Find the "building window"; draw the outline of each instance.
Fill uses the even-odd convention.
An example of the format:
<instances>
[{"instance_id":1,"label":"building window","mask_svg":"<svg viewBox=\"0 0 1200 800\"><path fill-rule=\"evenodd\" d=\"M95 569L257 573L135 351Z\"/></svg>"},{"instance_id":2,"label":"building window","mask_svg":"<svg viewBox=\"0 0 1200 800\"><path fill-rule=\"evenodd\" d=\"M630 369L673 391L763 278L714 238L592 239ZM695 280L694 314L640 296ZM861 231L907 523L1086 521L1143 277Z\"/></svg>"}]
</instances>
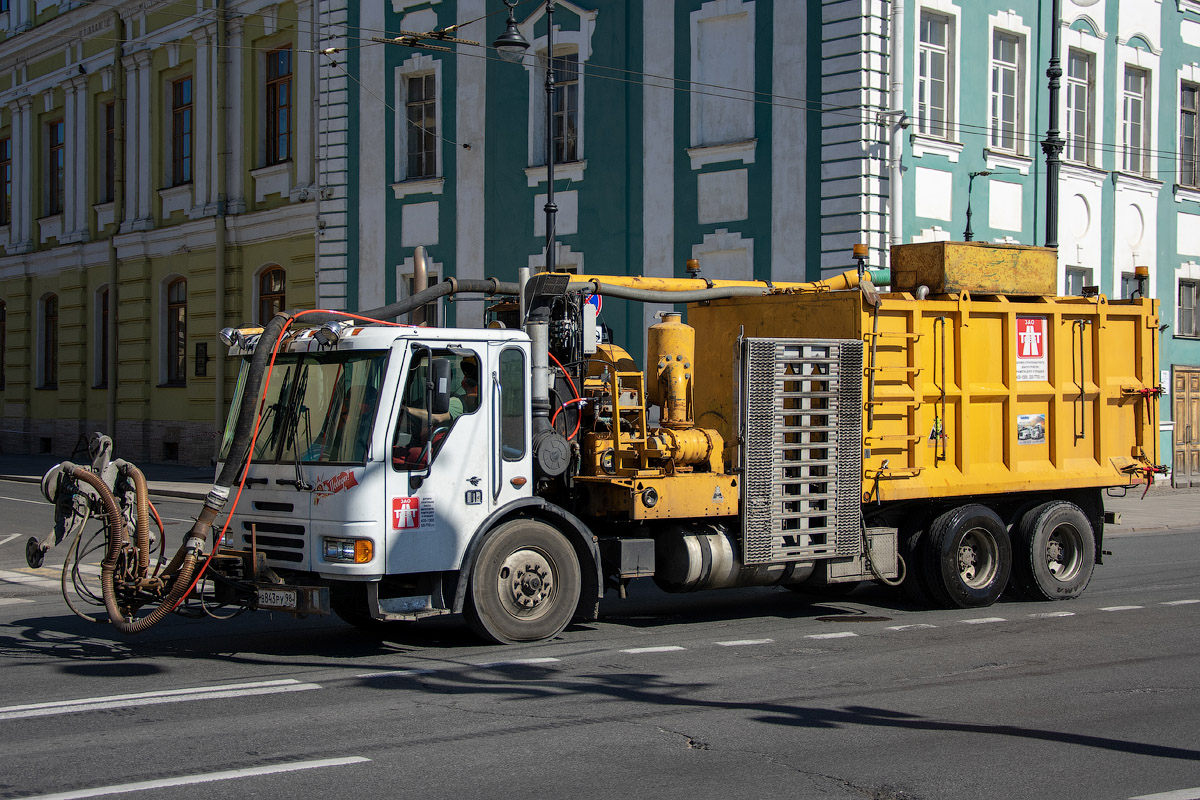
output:
<instances>
[{"instance_id":1,"label":"building window","mask_svg":"<svg viewBox=\"0 0 1200 800\"><path fill-rule=\"evenodd\" d=\"M41 388L57 388L58 352L58 330L59 312L58 299L56 295L51 295L43 299L42 304L41 370L42 374Z\"/></svg>"},{"instance_id":2,"label":"building window","mask_svg":"<svg viewBox=\"0 0 1200 800\"><path fill-rule=\"evenodd\" d=\"M171 184L175 186L190 183L192 179L192 125L193 121L192 92L192 79L188 77L172 82L172 161Z\"/></svg>"},{"instance_id":3,"label":"building window","mask_svg":"<svg viewBox=\"0 0 1200 800\"><path fill-rule=\"evenodd\" d=\"M554 158L557 163L569 162L578 160L579 86L579 58L577 53L559 55L553 59L554 67L553 71L556 88L554 96L553 112L554 124Z\"/></svg>"},{"instance_id":4,"label":"building window","mask_svg":"<svg viewBox=\"0 0 1200 800\"><path fill-rule=\"evenodd\" d=\"M266 86L267 108L267 164L278 164L289 160L291 156L292 89L292 67L291 50L290 45L267 53L267 76Z\"/></svg>"},{"instance_id":5,"label":"building window","mask_svg":"<svg viewBox=\"0 0 1200 800\"><path fill-rule=\"evenodd\" d=\"M918 62L918 133L939 138L949 138L949 123L952 111L951 105L953 74L950 42L952 31L952 23L949 17L922 11L919 27Z\"/></svg>"},{"instance_id":6,"label":"building window","mask_svg":"<svg viewBox=\"0 0 1200 800\"><path fill-rule=\"evenodd\" d=\"M1021 37L1010 33L995 30L993 38L993 52L991 72L990 113L990 144L992 148L1018 153L1024 150L1021 134L1023 126L1023 110L1022 106L1023 84L1021 66L1023 62Z\"/></svg>"},{"instance_id":7,"label":"building window","mask_svg":"<svg viewBox=\"0 0 1200 800\"><path fill-rule=\"evenodd\" d=\"M1089 268L1075 267L1067 267L1065 271L1065 295L1082 296L1084 287L1092 285L1092 270Z\"/></svg>"},{"instance_id":8,"label":"building window","mask_svg":"<svg viewBox=\"0 0 1200 800\"><path fill-rule=\"evenodd\" d=\"M1181 88L1180 137L1180 183L1185 186L1196 187L1200 186L1200 151L1197 140L1197 119L1200 102L1200 86L1184 83Z\"/></svg>"},{"instance_id":9,"label":"building window","mask_svg":"<svg viewBox=\"0 0 1200 800\"><path fill-rule=\"evenodd\" d=\"M414 309L410 314L407 321L411 323L431 327L439 327L439 305L436 300L422 306L418 309ZM416 294L415 280L413 274L407 274L404 278L407 289L407 298ZM431 272L427 272L426 289L435 286L438 282L438 274Z\"/></svg>"},{"instance_id":10,"label":"building window","mask_svg":"<svg viewBox=\"0 0 1200 800\"><path fill-rule=\"evenodd\" d=\"M102 116L104 128L103 145L103 173L99 201L103 203L112 202L115 198L115 159L116 125L115 102L109 102L104 104L102 111Z\"/></svg>"},{"instance_id":11,"label":"building window","mask_svg":"<svg viewBox=\"0 0 1200 800\"><path fill-rule=\"evenodd\" d=\"M1197 319L1197 308L1200 297L1200 281L1194 280L1179 280L1179 296L1177 326L1176 335L1180 336L1195 337L1200 336L1200 323Z\"/></svg>"},{"instance_id":12,"label":"building window","mask_svg":"<svg viewBox=\"0 0 1200 800\"><path fill-rule=\"evenodd\" d=\"M1125 70L1123 92L1123 124L1124 142L1122 154L1122 167L1123 171L1144 175L1150 175L1150 154L1151 128L1149 94L1150 86L1150 75L1147 70L1127 66Z\"/></svg>"},{"instance_id":13,"label":"building window","mask_svg":"<svg viewBox=\"0 0 1200 800\"><path fill-rule=\"evenodd\" d=\"M276 314L283 311L285 306L285 271L277 266L264 271L259 277L259 323L265 325Z\"/></svg>"},{"instance_id":14,"label":"building window","mask_svg":"<svg viewBox=\"0 0 1200 800\"><path fill-rule=\"evenodd\" d=\"M6 387L6 336L7 332L6 317L6 303L0 300L0 391Z\"/></svg>"},{"instance_id":15,"label":"building window","mask_svg":"<svg viewBox=\"0 0 1200 800\"><path fill-rule=\"evenodd\" d=\"M1066 82L1067 131L1066 158L1084 164L1094 164L1094 86L1094 56L1087 52L1071 49L1068 55Z\"/></svg>"},{"instance_id":16,"label":"building window","mask_svg":"<svg viewBox=\"0 0 1200 800\"><path fill-rule=\"evenodd\" d=\"M106 388L108 384L109 322L109 290L105 287L97 295L97 312L95 316L98 329L94 340L99 344L96 356L96 378L94 382L94 388Z\"/></svg>"},{"instance_id":17,"label":"building window","mask_svg":"<svg viewBox=\"0 0 1200 800\"><path fill-rule=\"evenodd\" d=\"M12 205L12 180L13 174L11 138L7 137L0 140L0 226L9 225L11 221Z\"/></svg>"},{"instance_id":18,"label":"building window","mask_svg":"<svg viewBox=\"0 0 1200 800\"><path fill-rule=\"evenodd\" d=\"M407 179L435 177L437 173L436 151L436 76L431 73L407 78L407 95L405 104L407 124Z\"/></svg>"},{"instance_id":19,"label":"building window","mask_svg":"<svg viewBox=\"0 0 1200 800\"><path fill-rule=\"evenodd\" d=\"M65 125L62 119L47 124L47 147L45 216L63 213L65 192Z\"/></svg>"},{"instance_id":20,"label":"building window","mask_svg":"<svg viewBox=\"0 0 1200 800\"><path fill-rule=\"evenodd\" d=\"M170 282L167 288L166 306L167 314L167 343L166 354L167 368L166 383L173 385L181 385L186 383L186 347L187 287L185 279L179 278Z\"/></svg>"}]
</instances>

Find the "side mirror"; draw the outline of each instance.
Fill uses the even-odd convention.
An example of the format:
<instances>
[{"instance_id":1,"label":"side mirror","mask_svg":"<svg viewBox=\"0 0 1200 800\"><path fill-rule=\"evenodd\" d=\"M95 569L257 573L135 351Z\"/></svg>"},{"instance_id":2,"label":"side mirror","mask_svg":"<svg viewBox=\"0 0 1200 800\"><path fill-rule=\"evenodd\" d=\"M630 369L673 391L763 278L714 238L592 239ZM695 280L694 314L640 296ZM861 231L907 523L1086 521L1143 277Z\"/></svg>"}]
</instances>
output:
<instances>
[{"instance_id":1,"label":"side mirror","mask_svg":"<svg viewBox=\"0 0 1200 800\"><path fill-rule=\"evenodd\" d=\"M449 401L451 392L450 381L450 362L446 359L437 358L432 361L432 382L431 411L435 414L446 414L449 410Z\"/></svg>"}]
</instances>

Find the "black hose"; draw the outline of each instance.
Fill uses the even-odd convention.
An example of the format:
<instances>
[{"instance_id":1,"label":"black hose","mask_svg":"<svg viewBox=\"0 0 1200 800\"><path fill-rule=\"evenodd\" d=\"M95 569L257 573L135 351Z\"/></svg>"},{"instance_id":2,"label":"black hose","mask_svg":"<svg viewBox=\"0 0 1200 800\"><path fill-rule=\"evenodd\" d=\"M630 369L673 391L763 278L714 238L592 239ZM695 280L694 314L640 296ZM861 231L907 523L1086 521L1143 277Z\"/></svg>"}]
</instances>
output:
<instances>
[{"instance_id":1,"label":"black hose","mask_svg":"<svg viewBox=\"0 0 1200 800\"><path fill-rule=\"evenodd\" d=\"M760 297L770 292L767 286L737 286L685 291L674 291L643 289L603 284L596 281L570 283L569 289L621 299L660 303L686 303L737 297Z\"/></svg>"}]
</instances>

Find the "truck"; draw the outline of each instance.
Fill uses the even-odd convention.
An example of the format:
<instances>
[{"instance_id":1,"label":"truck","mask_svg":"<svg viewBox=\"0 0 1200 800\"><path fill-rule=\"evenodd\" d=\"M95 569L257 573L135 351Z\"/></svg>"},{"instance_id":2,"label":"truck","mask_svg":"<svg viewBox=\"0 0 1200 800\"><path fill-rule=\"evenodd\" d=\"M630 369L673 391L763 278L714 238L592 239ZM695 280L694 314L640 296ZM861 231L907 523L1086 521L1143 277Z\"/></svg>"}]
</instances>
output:
<instances>
[{"instance_id":1,"label":"truck","mask_svg":"<svg viewBox=\"0 0 1200 800\"><path fill-rule=\"evenodd\" d=\"M1082 594L1103 557L1104 493L1152 481L1158 467L1158 310L1143 284L1131 299L1056 296L1056 254L1046 248L944 242L893 247L890 273L859 266L828 280L800 283L706 279L693 264L686 279L523 272L520 282L449 281L376 313L300 312L222 332L231 353L243 360L213 489L179 551L168 561L141 473L101 444L92 465L59 464L42 482L56 509L56 542L78 529L67 566L78 589L84 553L103 554L98 586L84 592L123 633L139 633L172 612L223 607L337 615L357 627L376 628L456 612L481 638L503 644L551 639L575 619L596 619L601 598L645 577L669 593L764 585L835 595L868 580L897 586L912 600L936 607L986 607L1005 592L1033 600L1065 600ZM498 297L486 329L398 325L394 319L436 297L468 290ZM665 310L647 332L644 370L598 320L596 297L662 304ZM80 544L85 518L101 519L95 545Z\"/></svg>"}]
</instances>

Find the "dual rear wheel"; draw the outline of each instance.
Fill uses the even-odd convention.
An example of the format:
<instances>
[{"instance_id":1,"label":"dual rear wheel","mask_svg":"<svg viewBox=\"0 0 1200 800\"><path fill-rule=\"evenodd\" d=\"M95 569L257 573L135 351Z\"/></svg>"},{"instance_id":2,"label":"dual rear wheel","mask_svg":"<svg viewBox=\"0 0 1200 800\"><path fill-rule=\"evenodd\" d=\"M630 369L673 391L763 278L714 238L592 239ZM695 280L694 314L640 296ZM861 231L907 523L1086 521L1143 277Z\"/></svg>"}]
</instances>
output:
<instances>
[{"instance_id":1,"label":"dual rear wheel","mask_svg":"<svg viewBox=\"0 0 1200 800\"><path fill-rule=\"evenodd\" d=\"M986 607L994 603L1008 587L1024 599L1039 600L1067 599L1081 594L1090 580L1095 560L1095 540L1090 522L1079 507L1067 501L1051 501L1025 512L1011 532L995 512L977 503L953 508L934 519L927 530L912 531L901 539L901 553L910 567L901 591L907 599L919 604L964 608Z\"/></svg>"}]
</instances>

